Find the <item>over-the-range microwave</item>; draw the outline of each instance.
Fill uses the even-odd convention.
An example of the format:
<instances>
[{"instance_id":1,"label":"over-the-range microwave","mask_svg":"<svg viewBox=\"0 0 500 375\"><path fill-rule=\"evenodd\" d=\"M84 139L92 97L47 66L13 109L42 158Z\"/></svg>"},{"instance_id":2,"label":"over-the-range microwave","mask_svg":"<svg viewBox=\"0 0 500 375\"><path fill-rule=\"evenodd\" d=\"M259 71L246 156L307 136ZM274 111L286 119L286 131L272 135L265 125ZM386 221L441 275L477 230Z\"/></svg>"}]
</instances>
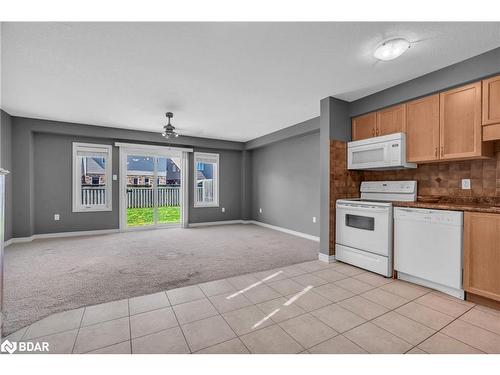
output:
<instances>
[{"instance_id":1,"label":"over-the-range microwave","mask_svg":"<svg viewBox=\"0 0 500 375\"><path fill-rule=\"evenodd\" d=\"M406 162L406 137L404 133L396 133L388 135L380 136L357 141L349 142L347 149L348 169L355 170L382 170L393 169L416 168L416 164Z\"/></svg>"}]
</instances>

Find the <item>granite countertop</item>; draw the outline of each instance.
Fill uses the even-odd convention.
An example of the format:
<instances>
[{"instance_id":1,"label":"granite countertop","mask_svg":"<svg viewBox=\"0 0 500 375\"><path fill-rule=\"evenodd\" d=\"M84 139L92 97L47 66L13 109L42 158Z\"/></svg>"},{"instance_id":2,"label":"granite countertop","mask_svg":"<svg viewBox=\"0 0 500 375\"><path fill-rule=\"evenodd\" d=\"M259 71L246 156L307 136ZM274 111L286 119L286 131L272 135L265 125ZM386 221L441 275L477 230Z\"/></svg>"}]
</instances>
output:
<instances>
[{"instance_id":1,"label":"granite countertop","mask_svg":"<svg viewBox=\"0 0 500 375\"><path fill-rule=\"evenodd\" d=\"M416 202L407 202L397 201L393 202L393 207L404 207L419 208L436 209L462 211L492 213L500 214L500 202L495 198L460 198L426 197L421 197L419 196Z\"/></svg>"}]
</instances>

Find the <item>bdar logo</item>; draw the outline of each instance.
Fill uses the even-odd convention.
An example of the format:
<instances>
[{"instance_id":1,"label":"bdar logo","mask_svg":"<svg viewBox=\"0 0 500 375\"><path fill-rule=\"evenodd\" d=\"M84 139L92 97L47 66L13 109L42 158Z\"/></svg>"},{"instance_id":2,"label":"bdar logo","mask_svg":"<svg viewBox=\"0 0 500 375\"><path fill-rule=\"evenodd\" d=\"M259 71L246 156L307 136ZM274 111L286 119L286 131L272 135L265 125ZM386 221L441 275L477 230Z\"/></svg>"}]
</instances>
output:
<instances>
[{"instance_id":1,"label":"bdar logo","mask_svg":"<svg viewBox=\"0 0 500 375\"><path fill-rule=\"evenodd\" d=\"M0 351L3 352L7 352L11 354L13 354L17 349L17 343L15 342L10 342L9 340L5 340L1 345L0 347Z\"/></svg>"}]
</instances>

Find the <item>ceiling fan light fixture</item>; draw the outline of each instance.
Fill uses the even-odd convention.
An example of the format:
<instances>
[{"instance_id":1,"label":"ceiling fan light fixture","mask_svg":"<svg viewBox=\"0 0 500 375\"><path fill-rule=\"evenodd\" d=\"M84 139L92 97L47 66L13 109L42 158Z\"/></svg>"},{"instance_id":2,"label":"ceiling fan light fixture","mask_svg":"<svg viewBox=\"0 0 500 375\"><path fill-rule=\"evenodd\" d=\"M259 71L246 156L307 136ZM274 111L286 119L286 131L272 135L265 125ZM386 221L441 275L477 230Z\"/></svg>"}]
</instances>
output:
<instances>
[{"instance_id":1,"label":"ceiling fan light fixture","mask_svg":"<svg viewBox=\"0 0 500 375\"><path fill-rule=\"evenodd\" d=\"M411 43L407 40L403 38L396 38L390 39L385 41L376 48L374 52L374 57L382 61L389 61L394 59L400 56L404 53L411 47Z\"/></svg>"},{"instance_id":2,"label":"ceiling fan light fixture","mask_svg":"<svg viewBox=\"0 0 500 375\"><path fill-rule=\"evenodd\" d=\"M175 138L179 137L179 134L175 131L175 127L170 123L171 118L173 117L173 113L172 112L168 112L167 111L166 116L168 119L168 123L163 128L162 136L166 138L166 139Z\"/></svg>"}]
</instances>

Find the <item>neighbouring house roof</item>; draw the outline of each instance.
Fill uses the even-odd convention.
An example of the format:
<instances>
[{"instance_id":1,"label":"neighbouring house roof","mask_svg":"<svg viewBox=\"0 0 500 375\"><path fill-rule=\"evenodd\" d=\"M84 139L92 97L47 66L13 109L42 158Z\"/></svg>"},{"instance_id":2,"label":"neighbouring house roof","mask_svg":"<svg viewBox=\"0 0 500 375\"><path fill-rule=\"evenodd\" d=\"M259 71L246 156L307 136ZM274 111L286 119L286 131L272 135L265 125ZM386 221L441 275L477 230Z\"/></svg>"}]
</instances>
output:
<instances>
[{"instance_id":1,"label":"neighbouring house roof","mask_svg":"<svg viewBox=\"0 0 500 375\"><path fill-rule=\"evenodd\" d=\"M128 176L153 176L154 170L154 164L152 158L136 156L138 157L130 156L127 161ZM170 180L176 180L180 179L180 169L173 159L160 158L158 164L158 175L163 176ZM87 158L87 174L104 174L104 160L101 158ZM208 165L204 171L197 170L197 180L212 179L212 170Z\"/></svg>"},{"instance_id":2,"label":"neighbouring house roof","mask_svg":"<svg viewBox=\"0 0 500 375\"><path fill-rule=\"evenodd\" d=\"M154 171L154 164L152 158L137 156L129 156L127 162L128 175L140 176L141 175L148 176L152 176ZM167 180L176 180L180 179L180 169L178 164L173 159L167 158L160 158L158 164L158 175L162 176L166 176Z\"/></svg>"},{"instance_id":3,"label":"neighbouring house roof","mask_svg":"<svg viewBox=\"0 0 500 375\"><path fill-rule=\"evenodd\" d=\"M93 157L91 158L85 158L86 162L86 170L87 174L104 174L104 159L102 158Z\"/></svg>"},{"instance_id":4,"label":"neighbouring house roof","mask_svg":"<svg viewBox=\"0 0 500 375\"><path fill-rule=\"evenodd\" d=\"M200 181L198 180L203 180L208 178L207 173L208 172L203 171L199 171L198 169L197 174L197 180Z\"/></svg>"},{"instance_id":5,"label":"neighbouring house roof","mask_svg":"<svg viewBox=\"0 0 500 375\"><path fill-rule=\"evenodd\" d=\"M213 177L213 166L210 164L203 164L203 169L201 170L197 169L196 174L197 172L197 181L208 179L212 179ZM195 167L198 168L197 164Z\"/></svg>"}]
</instances>

